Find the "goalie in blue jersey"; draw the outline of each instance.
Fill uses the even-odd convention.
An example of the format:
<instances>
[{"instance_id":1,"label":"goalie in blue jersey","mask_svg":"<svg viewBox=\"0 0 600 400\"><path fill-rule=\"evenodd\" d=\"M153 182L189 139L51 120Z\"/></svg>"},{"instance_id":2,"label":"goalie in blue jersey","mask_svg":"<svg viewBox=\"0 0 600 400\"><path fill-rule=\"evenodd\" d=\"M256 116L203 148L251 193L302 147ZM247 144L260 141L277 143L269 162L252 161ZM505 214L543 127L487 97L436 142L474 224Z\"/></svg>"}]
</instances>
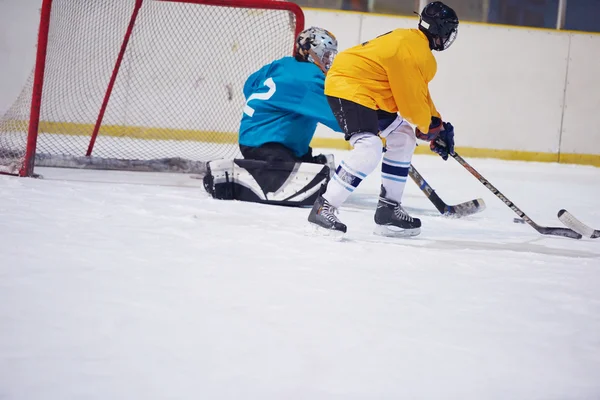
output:
<instances>
[{"instance_id":1,"label":"goalie in blue jersey","mask_svg":"<svg viewBox=\"0 0 600 400\"><path fill-rule=\"evenodd\" d=\"M337 52L337 41L334 35L324 29L312 27L300 33L296 41L295 57L284 57L262 67L248 78L243 89L246 100L240 125L239 138L240 149L245 159L281 161L296 161L324 163L324 157L314 157L310 146L317 124L321 123L340 133L342 131L327 102L324 92L325 75L330 67Z\"/></svg>"},{"instance_id":2,"label":"goalie in blue jersey","mask_svg":"<svg viewBox=\"0 0 600 400\"><path fill-rule=\"evenodd\" d=\"M282 58L264 66L249 76L244 85L243 93L246 100L241 119L239 134L239 146L244 159L215 161L209 163L209 178L205 178L205 188L216 198L229 199L287 205L313 205L310 201L315 199L323 185L329 180L330 172L329 168L334 166L333 157L320 154L314 157L310 145L318 122L338 132L342 131L327 101L324 91L325 76L337 53L337 40L333 34L321 28L312 27L301 32L296 39L295 55Z\"/></svg>"}]
</instances>

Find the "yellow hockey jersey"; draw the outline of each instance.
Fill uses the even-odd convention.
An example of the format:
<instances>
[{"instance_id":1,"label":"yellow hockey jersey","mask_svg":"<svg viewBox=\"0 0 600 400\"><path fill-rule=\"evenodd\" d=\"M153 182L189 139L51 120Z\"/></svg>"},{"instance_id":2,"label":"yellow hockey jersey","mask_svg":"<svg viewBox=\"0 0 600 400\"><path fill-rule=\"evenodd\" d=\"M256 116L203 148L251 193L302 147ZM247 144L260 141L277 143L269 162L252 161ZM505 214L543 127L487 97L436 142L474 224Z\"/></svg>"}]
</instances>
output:
<instances>
[{"instance_id":1,"label":"yellow hockey jersey","mask_svg":"<svg viewBox=\"0 0 600 400\"><path fill-rule=\"evenodd\" d=\"M340 52L335 58L326 78L324 94L349 100L375 110L380 109L390 112L399 112L401 116L424 132L428 132L432 116L441 117L436 109L429 93L428 84L436 74L437 63L430 49L428 39L419 29L397 29L369 41Z\"/></svg>"}]
</instances>

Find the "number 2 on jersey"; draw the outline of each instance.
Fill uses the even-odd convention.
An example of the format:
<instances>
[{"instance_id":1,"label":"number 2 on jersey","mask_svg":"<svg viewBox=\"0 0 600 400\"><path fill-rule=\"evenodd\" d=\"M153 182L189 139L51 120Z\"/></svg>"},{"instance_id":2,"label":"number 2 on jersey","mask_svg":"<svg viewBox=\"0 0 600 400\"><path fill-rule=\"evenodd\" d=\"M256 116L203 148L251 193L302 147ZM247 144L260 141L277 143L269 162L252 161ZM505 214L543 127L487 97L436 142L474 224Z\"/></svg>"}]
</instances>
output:
<instances>
[{"instance_id":1,"label":"number 2 on jersey","mask_svg":"<svg viewBox=\"0 0 600 400\"><path fill-rule=\"evenodd\" d=\"M272 78L269 78L264 81L263 85L268 87L270 89L264 93L254 93L249 96L243 109L244 114L249 115L247 116L252 117L255 111L255 110L247 104L252 100L268 100L274 95L276 91L276 87L275 83Z\"/></svg>"}]
</instances>

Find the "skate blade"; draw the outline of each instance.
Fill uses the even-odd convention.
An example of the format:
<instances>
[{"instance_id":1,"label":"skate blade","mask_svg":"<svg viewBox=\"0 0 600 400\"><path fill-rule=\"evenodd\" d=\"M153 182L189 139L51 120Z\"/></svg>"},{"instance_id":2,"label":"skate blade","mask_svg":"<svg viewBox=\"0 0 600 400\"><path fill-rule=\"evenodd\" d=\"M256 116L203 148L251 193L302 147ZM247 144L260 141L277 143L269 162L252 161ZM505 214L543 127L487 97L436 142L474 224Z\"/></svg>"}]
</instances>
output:
<instances>
[{"instance_id":1,"label":"skate blade","mask_svg":"<svg viewBox=\"0 0 600 400\"><path fill-rule=\"evenodd\" d=\"M309 235L313 236L326 237L331 239L335 241L342 241L346 232L330 229L325 228L310 222L309 222L306 228L305 232Z\"/></svg>"},{"instance_id":2,"label":"skate blade","mask_svg":"<svg viewBox=\"0 0 600 400\"><path fill-rule=\"evenodd\" d=\"M393 237L398 237L402 238L407 237L411 237L419 235L421 231L420 228L406 229L402 229L397 227L384 225L376 225L373 233L378 236Z\"/></svg>"}]
</instances>

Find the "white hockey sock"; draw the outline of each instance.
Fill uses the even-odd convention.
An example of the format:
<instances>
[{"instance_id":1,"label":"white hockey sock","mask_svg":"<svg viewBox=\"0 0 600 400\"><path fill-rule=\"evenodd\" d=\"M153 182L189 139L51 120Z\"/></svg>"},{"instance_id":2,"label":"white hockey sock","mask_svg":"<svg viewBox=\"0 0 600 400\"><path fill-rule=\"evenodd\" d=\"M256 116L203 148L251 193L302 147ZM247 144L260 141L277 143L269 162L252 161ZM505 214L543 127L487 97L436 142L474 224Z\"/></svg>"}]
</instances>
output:
<instances>
[{"instance_id":1,"label":"white hockey sock","mask_svg":"<svg viewBox=\"0 0 600 400\"><path fill-rule=\"evenodd\" d=\"M325 193L323 196L332 206L339 208L347 199L364 178L372 172L377 166L381 158L382 150L382 143L380 138L374 134L368 133L360 133L352 136L350 142L353 148L342 160L331 180L329 182Z\"/></svg>"},{"instance_id":2,"label":"white hockey sock","mask_svg":"<svg viewBox=\"0 0 600 400\"><path fill-rule=\"evenodd\" d=\"M401 203L402 198L406 183L413 153L416 146L416 139L413 129L405 122L404 122L387 134L386 141L386 146L387 150L384 154L382 165L382 184L386 191L386 198Z\"/></svg>"}]
</instances>

